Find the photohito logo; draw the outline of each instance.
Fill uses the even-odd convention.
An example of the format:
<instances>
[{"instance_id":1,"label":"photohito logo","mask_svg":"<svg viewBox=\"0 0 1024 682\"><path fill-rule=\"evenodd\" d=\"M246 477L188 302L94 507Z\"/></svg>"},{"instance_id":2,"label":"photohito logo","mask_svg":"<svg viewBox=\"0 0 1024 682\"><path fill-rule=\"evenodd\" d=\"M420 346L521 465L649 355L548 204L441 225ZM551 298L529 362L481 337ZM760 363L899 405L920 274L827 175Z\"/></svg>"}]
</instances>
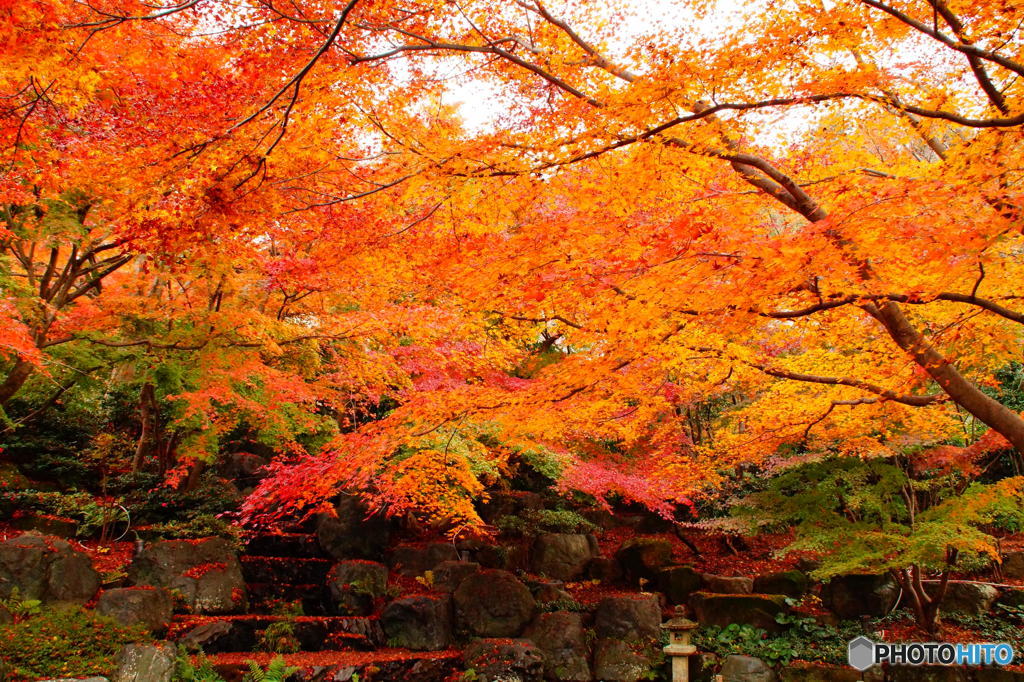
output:
<instances>
[{"instance_id":1,"label":"photohito logo","mask_svg":"<svg viewBox=\"0 0 1024 682\"><path fill-rule=\"evenodd\" d=\"M1003 666L1011 664L1014 658L1013 648L1007 643L877 643L862 635L848 643L848 660L850 665L858 671L863 671L875 665L885 663L900 665L997 665Z\"/></svg>"}]
</instances>

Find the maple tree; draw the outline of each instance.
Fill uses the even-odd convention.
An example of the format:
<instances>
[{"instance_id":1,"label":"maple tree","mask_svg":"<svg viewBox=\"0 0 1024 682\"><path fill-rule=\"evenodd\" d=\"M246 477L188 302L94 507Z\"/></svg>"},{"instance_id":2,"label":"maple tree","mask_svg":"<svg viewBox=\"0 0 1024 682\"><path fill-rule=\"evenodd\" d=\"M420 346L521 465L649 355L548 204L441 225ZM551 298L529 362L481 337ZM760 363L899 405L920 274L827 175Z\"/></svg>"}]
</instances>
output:
<instances>
[{"instance_id":1,"label":"maple tree","mask_svg":"<svg viewBox=\"0 0 1024 682\"><path fill-rule=\"evenodd\" d=\"M217 451L217 439L244 421L294 455L252 497L250 511L304 506L327 499L339 485L367 490L392 512L423 510L456 526L480 524L468 500L519 465L545 470L566 488L599 496L615 493L664 511L733 465L762 461L786 446L891 456L909 443L961 441L964 424L982 423L1002 436L1024 474L1024 418L991 396L994 373L1021 355L1020 125L1023 68L1015 4L809 0L751 6L741 29L707 35L692 27L714 18L706 2L680 3L685 22L642 32L629 6L613 12L589 2L12 3L2 8L13 67L2 84L11 276L37 284L28 287L0 341L11 360L4 404L37 367L54 371L52 343L107 349L107 361L137 366L142 417L169 401L178 438L194 456ZM495 123L473 131L452 107L445 70L470 72L471 86L495 92ZM187 381L160 389L154 369L172 363L200 367ZM86 196L94 208L71 225L55 226L56 207ZM86 289L73 300L54 300L46 269ZM151 421L138 439L140 458L164 427ZM421 486L440 482L455 495L427 499ZM329 412L342 417L328 434L313 424ZM84 256L102 244L107 268ZM300 446L295 433L324 433Z\"/></svg>"}]
</instances>

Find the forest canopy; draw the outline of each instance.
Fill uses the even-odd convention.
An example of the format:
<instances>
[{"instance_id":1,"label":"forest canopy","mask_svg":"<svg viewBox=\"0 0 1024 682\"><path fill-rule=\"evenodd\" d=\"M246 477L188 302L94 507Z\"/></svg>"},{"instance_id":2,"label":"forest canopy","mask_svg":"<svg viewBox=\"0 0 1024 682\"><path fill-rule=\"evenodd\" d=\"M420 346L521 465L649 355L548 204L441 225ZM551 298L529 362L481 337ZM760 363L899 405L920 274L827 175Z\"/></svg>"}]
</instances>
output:
<instances>
[{"instance_id":1,"label":"forest canopy","mask_svg":"<svg viewBox=\"0 0 1024 682\"><path fill-rule=\"evenodd\" d=\"M744 466L772 467L831 457L914 458L925 468L979 473L998 457L1009 474L1024 475L1024 418L1021 413L1024 247L1021 191L1024 53L1020 2L797 0L755 3L730 29L714 30L715 4L696 0L673 3L674 23L584 0L455 1L187 0L158 4L117 0L0 0L0 248L0 397L6 438L44 427L59 413L90 414L96 431L137 470L152 470L183 487L223 453L258 446L273 453L272 473L244 503L250 520L317 508L341 489L359 490L377 507L453 529L481 526L474 505L494 483L529 470L571 493L638 502L666 514ZM487 93L486 112L468 123L456 93Z\"/></svg>"}]
</instances>

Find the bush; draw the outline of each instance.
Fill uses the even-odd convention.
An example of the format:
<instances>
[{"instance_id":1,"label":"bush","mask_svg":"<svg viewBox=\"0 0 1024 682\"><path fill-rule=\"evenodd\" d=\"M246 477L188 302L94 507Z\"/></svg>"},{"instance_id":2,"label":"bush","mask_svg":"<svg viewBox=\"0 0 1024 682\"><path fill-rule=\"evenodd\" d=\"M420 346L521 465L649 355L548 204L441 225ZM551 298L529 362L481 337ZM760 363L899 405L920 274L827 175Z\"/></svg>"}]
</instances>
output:
<instances>
[{"instance_id":1,"label":"bush","mask_svg":"<svg viewBox=\"0 0 1024 682\"><path fill-rule=\"evenodd\" d=\"M110 675L116 666L115 658L123 646L135 642L151 640L151 636L141 627L122 627L114 621L78 607L48 609L35 616L14 624L0 626L0 658L13 668L13 677L31 679L75 676Z\"/></svg>"},{"instance_id":2,"label":"bush","mask_svg":"<svg viewBox=\"0 0 1024 682\"><path fill-rule=\"evenodd\" d=\"M512 535L528 535L540 532L569 533L593 533L598 527L577 512L566 510L557 510L541 509L524 511L521 515L507 515L499 518L494 522L501 532Z\"/></svg>"},{"instance_id":3,"label":"bush","mask_svg":"<svg viewBox=\"0 0 1024 682\"><path fill-rule=\"evenodd\" d=\"M848 642L863 633L863 626L854 622L842 622L836 626L822 625L813 618L797 615L780 614L776 620L788 627L782 632L775 635L749 625L732 624L724 627L703 627L697 632L696 643L699 649L723 656L739 654L760 658L771 665L786 665L793 660L817 661L838 664L846 664Z\"/></svg>"}]
</instances>

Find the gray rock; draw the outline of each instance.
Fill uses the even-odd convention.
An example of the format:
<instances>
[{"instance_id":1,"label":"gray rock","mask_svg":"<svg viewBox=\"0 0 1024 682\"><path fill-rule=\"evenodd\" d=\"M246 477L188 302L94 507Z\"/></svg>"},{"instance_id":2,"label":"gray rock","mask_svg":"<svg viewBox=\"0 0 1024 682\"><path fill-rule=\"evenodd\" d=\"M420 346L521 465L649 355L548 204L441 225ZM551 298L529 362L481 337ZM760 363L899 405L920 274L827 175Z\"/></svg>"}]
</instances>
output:
<instances>
[{"instance_id":1,"label":"gray rock","mask_svg":"<svg viewBox=\"0 0 1024 682\"><path fill-rule=\"evenodd\" d=\"M369 516L366 508L355 495L343 495L335 506L333 514L321 514L316 517L316 534L319 545L326 554L335 559L377 559L382 557L390 539L391 525L388 520L379 515Z\"/></svg>"},{"instance_id":2,"label":"gray rock","mask_svg":"<svg viewBox=\"0 0 1024 682\"><path fill-rule=\"evenodd\" d=\"M754 657L738 655L730 655L725 658L720 672L723 682L776 682L777 676L773 670L762 660Z\"/></svg>"},{"instance_id":3,"label":"gray rock","mask_svg":"<svg viewBox=\"0 0 1024 682\"><path fill-rule=\"evenodd\" d=\"M851 574L833 577L823 585L821 597L825 606L843 619L854 620L862 616L881 616L891 611L899 597L899 589L891 577L886 575Z\"/></svg>"},{"instance_id":4,"label":"gray rock","mask_svg":"<svg viewBox=\"0 0 1024 682\"><path fill-rule=\"evenodd\" d=\"M394 549L389 559L389 565L399 574L410 577L423 575L427 571L431 571L442 562L451 561L458 561L460 557L454 545L447 542L436 542L423 545L400 545Z\"/></svg>"},{"instance_id":5,"label":"gray rock","mask_svg":"<svg viewBox=\"0 0 1024 682\"><path fill-rule=\"evenodd\" d=\"M603 682L636 682L649 673L650 669L650 662L646 657L636 652L625 642L615 639L600 639L596 642L594 657L594 678Z\"/></svg>"},{"instance_id":6,"label":"gray rock","mask_svg":"<svg viewBox=\"0 0 1024 682\"><path fill-rule=\"evenodd\" d=\"M868 678L869 672L880 670L876 667L867 672L862 673L848 666L843 667L830 665L814 665L793 663L780 670L779 675L781 682L859 682Z\"/></svg>"},{"instance_id":7,"label":"gray rock","mask_svg":"<svg viewBox=\"0 0 1024 682\"><path fill-rule=\"evenodd\" d=\"M454 592L455 618L458 631L481 637L517 637L533 618L536 610L535 600L528 588L512 574L501 570L485 570L467 577Z\"/></svg>"},{"instance_id":8,"label":"gray rock","mask_svg":"<svg viewBox=\"0 0 1024 682\"><path fill-rule=\"evenodd\" d=\"M117 670L112 682L171 682L174 677L176 665L176 649L170 645L152 645L132 644L123 648L119 657Z\"/></svg>"},{"instance_id":9,"label":"gray rock","mask_svg":"<svg viewBox=\"0 0 1024 682\"><path fill-rule=\"evenodd\" d=\"M1024 671L1001 669L984 669L984 680L979 676L974 677L977 682L1024 682Z\"/></svg>"},{"instance_id":10,"label":"gray rock","mask_svg":"<svg viewBox=\"0 0 1024 682\"><path fill-rule=\"evenodd\" d=\"M189 650L210 649L210 645L231 634L233 629L230 621L218 620L198 625L190 629L184 636L180 637L178 641Z\"/></svg>"},{"instance_id":11,"label":"gray rock","mask_svg":"<svg viewBox=\"0 0 1024 682\"><path fill-rule=\"evenodd\" d=\"M723 594L751 594L753 591L753 579L746 577L733 577L708 574L703 575L704 590L708 592Z\"/></svg>"},{"instance_id":12,"label":"gray rock","mask_svg":"<svg viewBox=\"0 0 1024 682\"><path fill-rule=\"evenodd\" d=\"M37 599L45 603L64 603L83 604L91 599L100 587L100 579L88 555L73 549L66 541L56 538L26 534L0 543L0 598L9 598L16 587L21 599Z\"/></svg>"},{"instance_id":13,"label":"gray rock","mask_svg":"<svg viewBox=\"0 0 1024 682\"><path fill-rule=\"evenodd\" d=\"M1009 588L1004 590L1000 597L997 599L997 604L1018 608L1024 608L1024 588Z\"/></svg>"},{"instance_id":14,"label":"gray rock","mask_svg":"<svg viewBox=\"0 0 1024 682\"><path fill-rule=\"evenodd\" d=\"M443 561L435 566L433 570L433 588L439 591L452 592L468 577L480 571L481 567L479 563L464 561Z\"/></svg>"},{"instance_id":15,"label":"gray rock","mask_svg":"<svg viewBox=\"0 0 1024 682\"><path fill-rule=\"evenodd\" d=\"M617 551L615 556L627 581L634 584L640 579L653 580L657 577L658 571L671 563L672 555L672 546L669 541L657 538L634 538L623 543Z\"/></svg>"},{"instance_id":16,"label":"gray rock","mask_svg":"<svg viewBox=\"0 0 1024 682\"><path fill-rule=\"evenodd\" d=\"M332 605L335 612L341 615L360 616L372 613L374 599L385 595L387 590L388 569L382 564L363 560L349 560L340 562L333 567L327 577L327 583Z\"/></svg>"},{"instance_id":17,"label":"gray rock","mask_svg":"<svg viewBox=\"0 0 1024 682\"><path fill-rule=\"evenodd\" d=\"M753 583L753 592L763 594L782 594L794 598L802 597L810 589L811 582L808 576L799 570L791 570L763 575L755 577Z\"/></svg>"},{"instance_id":18,"label":"gray rock","mask_svg":"<svg viewBox=\"0 0 1024 682\"><path fill-rule=\"evenodd\" d=\"M563 589L561 583L542 583L532 587L532 593L538 605L547 610L552 610L548 606L555 604L567 604L575 601L569 592Z\"/></svg>"},{"instance_id":19,"label":"gray rock","mask_svg":"<svg viewBox=\"0 0 1024 682\"><path fill-rule=\"evenodd\" d=\"M1014 579L1024 579L1024 551L1014 551L1003 555L1001 566L1002 573L1004 577Z\"/></svg>"},{"instance_id":20,"label":"gray rock","mask_svg":"<svg viewBox=\"0 0 1024 682\"><path fill-rule=\"evenodd\" d=\"M94 677L82 678L53 678L39 681L42 682L109 682L108 678L99 676L92 676Z\"/></svg>"},{"instance_id":21,"label":"gray rock","mask_svg":"<svg viewBox=\"0 0 1024 682\"><path fill-rule=\"evenodd\" d=\"M661 631L661 611L656 594L638 594L626 596L608 597L600 601L594 613L594 627L598 637L616 639L629 642L651 640L658 637Z\"/></svg>"},{"instance_id":22,"label":"gray rock","mask_svg":"<svg viewBox=\"0 0 1024 682\"><path fill-rule=\"evenodd\" d=\"M148 585L165 588L179 595L192 612L203 614L217 614L244 611L247 604L246 590L239 561L232 546L223 538L208 538L200 541L182 540L168 540L149 543L130 565L128 572L129 581L134 585Z\"/></svg>"},{"instance_id":23,"label":"gray rock","mask_svg":"<svg viewBox=\"0 0 1024 682\"><path fill-rule=\"evenodd\" d=\"M173 602L170 594L164 589L145 586L134 588L121 588L106 590L101 593L96 610L101 614L112 618L124 626L140 625L157 634L165 632L171 621L173 613Z\"/></svg>"},{"instance_id":24,"label":"gray rock","mask_svg":"<svg viewBox=\"0 0 1024 682\"><path fill-rule=\"evenodd\" d=\"M961 667L947 666L892 666L887 669L886 682L969 682L974 679L969 670ZM998 678L994 675L990 676L988 669L982 669L984 676L976 679L988 682Z\"/></svg>"},{"instance_id":25,"label":"gray rock","mask_svg":"<svg viewBox=\"0 0 1024 682\"><path fill-rule=\"evenodd\" d=\"M775 620L778 614L786 612L788 608L783 595L735 595L698 592L691 596L690 604L695 613L695 619L702 625L726 626L734 623L741 625L745 624L771 632L779 632L783 627Z\"/></svg>"},{"instance_id":26,"label":"gray rock","mask_svg":"<svg viewBox=\"0 0 1024 682\"><path fill-rule=\"evenodd\" d=\"M534 542L532 566L535 573L560 580L572 581L582 577L590 560L599 555L599 549L596 538L592 535L560 533L546 533L538 536Z\"/></svg>"},{"instance_id":27,"label":"gray rock","mask_svg":"<svg viewBox=\"0 0 1024 682\"><path fill-rule=\"evenodd\" d=\"M396 600L387 605L381 613L380 621L388 646L420 650L440 650L448 647L452 639L452 613L451 598L447 595L442 596L414 596Z\"/></svg>"},{"instance_id":28,"label":"gray rock","mask_svg":"<svg viewBox=\"0 0 1024 682\"><path fill-rule=\"evenodd\" d=\"M541 682L544 677L544 654L533 642L523 639L477 639L467 647L463 656L466 666L476 672L477 678L484 682Z\"/></svg>"},{"instance_id":29,"label":"gray rock","mask_svg":"<svg viewBox=\"0 0 1024 682\"><path fill-rule=\"evenodd\" d=\"M580 613L560 612L540 614L524 633L524 638L534 641L544 654L544 671L548 679L570 682L586 682L593 679L588 662L588 649L585 630Z\"/></svg>"},{"instance_id":30,"label":"gray rock","mask_svg":"<svg viewBox=\"0 0 1024 682\"><path fill-rule=\"evenodd\" d=\"M999 596L999 590L994 586L982 583L955 581L950 581L947 585L946 593L941 604L941 610L947 613L961 613L967 615L982 615L990 611Z\"/></svg>"},{"instance_id":31,"label":"gray rock","mask_svg":"<svg viewBox=\"0 0 1024 682\"><path fill-rule=\"evenodd\" d=\"M703 589L703 575L690 566L673 566L659 570L657 577L657 584L660 591L664 593L671 604L683 604L687 603L691 594Z\"/></svg>"}]
</instances>

